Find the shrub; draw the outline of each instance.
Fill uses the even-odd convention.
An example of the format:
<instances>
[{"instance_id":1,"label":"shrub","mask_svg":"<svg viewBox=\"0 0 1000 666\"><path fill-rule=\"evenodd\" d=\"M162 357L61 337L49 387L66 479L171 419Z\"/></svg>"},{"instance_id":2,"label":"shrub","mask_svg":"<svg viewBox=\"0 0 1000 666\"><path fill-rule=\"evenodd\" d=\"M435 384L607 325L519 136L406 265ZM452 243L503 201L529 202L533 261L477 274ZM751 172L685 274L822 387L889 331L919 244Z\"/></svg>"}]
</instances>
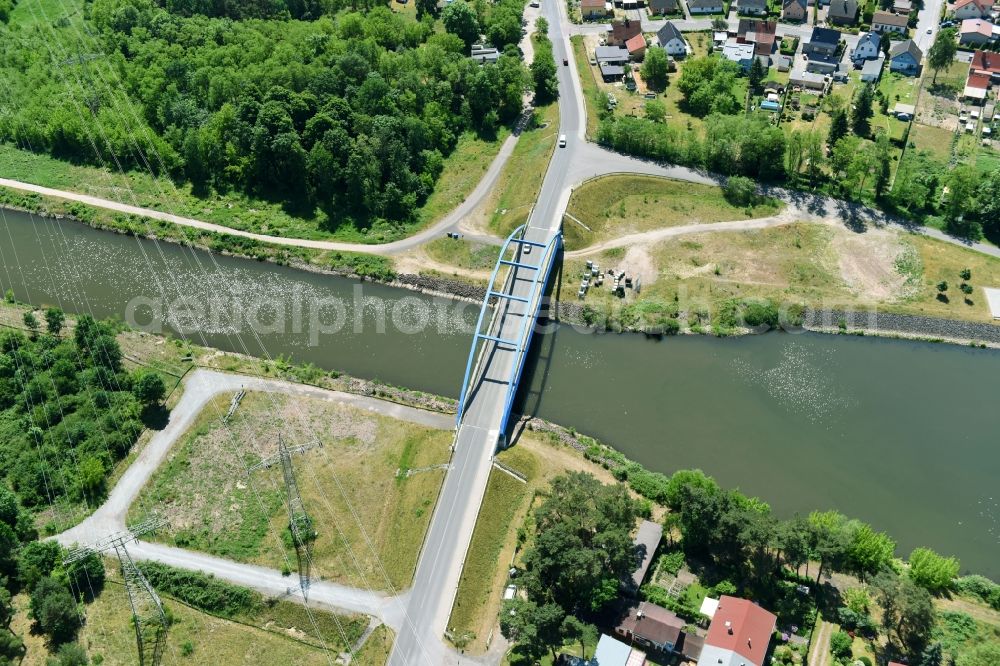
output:
<instances>
[{"instance_id":1,"label":"shrub","mask_svg":"<svg viewBox=\"0 0 1000 666\"><path fill-rule=\"evenodd\" d=\"M836 660L842 660L851 656L852 637L846 632L842 631L838 631L831 636L830 643L830 651Z\"/></svg>"},{"instance_id":2,"label":"shrub","mask_svg":"<svg viewBox=\"0 0 1000 666\"><path fill-rule=\"evenodd\" d=\"M741 207L753 205L757 201L756 184L752 179L742 176L731 176L727 181L723 187L723 192L725 197L730 204Z\"/></svg>"},{"instance_id":3,"label":"shrub","mask_svg":"<svg viewBox=\"0 0 1000 666\"><path fill-rule=\"evenodd\" d=\"M917 548L911 554L909 559L910 567L909 574L911 579L917 584L933 593L938 593L950 588L960 569L959 561L952 557L944 557L927 548Z\"/></svg>"},{"instance_id":4,"label":"shrub","mask_svg":"<svg viewBox=\"0 0 1000 666\"><path fill-rule=\"evenodd\" d=\"M252 590L230 584L199 572L184 571L155 562L144 562L138 565L153 587L164 593L169 594L194 607L228 618L255 614L261 606L263 600L260 594Z\"/></svg>"}]
</instances>

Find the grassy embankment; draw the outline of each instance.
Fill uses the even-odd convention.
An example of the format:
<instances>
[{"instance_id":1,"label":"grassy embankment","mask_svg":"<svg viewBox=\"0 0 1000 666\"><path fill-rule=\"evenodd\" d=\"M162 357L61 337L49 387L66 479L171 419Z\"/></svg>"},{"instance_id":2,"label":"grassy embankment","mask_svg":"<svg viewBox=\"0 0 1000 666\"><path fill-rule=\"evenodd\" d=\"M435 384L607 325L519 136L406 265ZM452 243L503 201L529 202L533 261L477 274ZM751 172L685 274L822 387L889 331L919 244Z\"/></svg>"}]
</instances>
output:
<instances>
[{"instance_id":1,"label":"grassy embankment","mask_svg":"<svg viewBox=\"0 0 1000 666\"><path fill-rule=\"evenodd\" d=\"M190 184L176 185L167 179L154 177L147 172L119 172L96 167L71 164L45 155L28 152L9 144L0 144L0 177L103 198L118 202L171 213L245 231L284 237L329 240L362 243L379 243L408 236L442 218L470 194L510 133L505 127L496 138L488 141L469 133L462 136L452 154L445 159L443 171L432 194L417 211L417 223L406 225L390 237L366 233L364 229L348 226L327 230L325 215L317 209L310 218L294 215L278 204L236 192L216 193L203 197L193 194Z\"/></svg>"},{"instance_id":2,"label":"grassy embankment","mask_svg":"<svg viewBox=\"0 0 1000 666\"><path fill-rule=\"evenodd\" d=\"M451 433L418 426L320 399L249 393L226 428L221 422L232 396L220 396L207 406L142 492L129 513L135 521L156 510L169 521L169 527L155 538L178 546L287 571L295 571L296 561L287 527L285 492L280 465L246 474L246 467L276 453L279 434L290 447L320 441L324 445L293 457L300 494L318 533L312 552L312 576L346 584L389 591L405 588L411 580L425 531L444 476L442 468L416 472L406 479L405 472L447 463Z\"/></svg>"},{"instance_id":3,"label":"grassy embankment","mask_svg":"<svg viewBox=\"0 0 1000 666\"><path fill-rule=\"evenodd\" d=\"M497 468L492 470L483 504L488 510L481 511L475 528L448 626L452 634L454 643L475 654L486 649L486 642L495 623L507 581L507 571L523 545L518 535L520 527L530 520L529 513L537 493L545 487L553 477L571 470L590 471L606 482L613 480L608 472L570 449L552 442L548 434L524 431L516 446L500 453L497 460L527 478L526 483Z\"/></svg>"},{"instance_id":4,"label":"grassy embankment","mask_svg":"<svg viewBox=\"0 0 1000 666\"><path fill-rule=\"evenodd\" d=\"M504 238L526 221L536 200L557 139L558 103L536 109L536 121L539 126L522 133L489 198L483 205L488 231ZM462 277L462 270L480 274L463 278L479 281L483 272L493 268L498 252L498 248L469 241L443 238L429 242L421 248L432 261L457 268L448 277ZM434 274L439 273L432 270L423 272Z\"/></svg>"},{"instance_id":5,"label":"grassy embankment","mask_svg":"<svg viewBox=\"0 0 1000 666\"><path fill-rule=\"evenodd\" d=\"M565 246L567 251L581 250L606 240L667 227L748 219L774 215L785 206L773 199L748 208L731 205L724 197L721 188L685 182L645 176L609 176L585 183L573 192L567 211L575 220L567 218L564 222Z\"/></svg>"}]
</instances>

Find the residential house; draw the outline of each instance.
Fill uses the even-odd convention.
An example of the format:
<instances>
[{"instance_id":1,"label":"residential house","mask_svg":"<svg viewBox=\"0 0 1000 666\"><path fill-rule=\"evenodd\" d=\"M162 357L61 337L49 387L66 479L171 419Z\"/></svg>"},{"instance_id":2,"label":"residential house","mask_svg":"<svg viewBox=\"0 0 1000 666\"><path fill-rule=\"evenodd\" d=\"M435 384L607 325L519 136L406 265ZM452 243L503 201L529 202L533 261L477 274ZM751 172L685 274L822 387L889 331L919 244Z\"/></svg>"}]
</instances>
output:
<instances>
[{"instance_id":1,"label":"residential house","mask_svg":"<svg viewBox=\"0 0 1000 666\"><path fill-rule=\"evenodd\" d=\"M667 654L674 652L681 641L686 623L671 611L649 602L640 602L639 604L628 609L625 617L615 630L616 634L644 648Z\"/></svg>"},{"instance_id":2,"label":"residential house","mask_svg":"<svg viewBox=\"0 0 1000 666\"><path fill-rule=\"evenodd\" d=\"M499 51L493 47L487 47L480 44L474 44L471 49L471 59L472 59L480 64L493 63L497 62L500 56Z\"/></svg>"},{"instance_id":3,"label":"residential house","mask_svg":"<svg viewBox=\"0 0 1000 666\"><path fill-rule=\"evenodd\" d=\"M879 57L881 50L881 36L873 32L868 32L860 37L854 50L851 55L851 57L857 67L865 61L873 60Z\"/></svg>"},{"instance_id":4,"label":"residential house","mask_svg":"<svg viewBox=\"0 0 1000 666\"><path fill-rule=\"evenodd\" d=\"M682 34L673 22L667 20L664 25L657 33L658 42L668 55L679 58L685 57L688 51L686 42Z\"/></svg>"},{"instance_id":5,"label":"residential house","mask_svg":"<svg viewBox=\"0 0 1000 666\"><path fill-rule=\"evenodd\" d=\"M826 77L820 74L796 68L790 74L789 81L790 85L797 86L806 89L820 91L825 91L828 85L828 81Z\"/></svg>"},{"instance_id":6,"label":"residential house","mask_svg":"<svg viewBox=\"0 0 1000 666\"><path fill-rule=\"evenodd\" d=\"M688 9L691 14L719 14L723 13L723 4L722 0L687 0Z\"/></svg>"},{"instance_id":7,"label":"residential house","mask_svg":"<svg viewBox=\"0 0 1000 666\"><path fill-rule=\"evenodd\" d=\"M920 62L922 58L922 53L913 40L910 39L894 43L889 53L890 65L890 71L898 72L909 75L916 75L920 70Z\"/></svg>"},{"instance_id":8,"label":"residential house","mask_svg":"<svg viewBox=\"0 0 1000 666\"><path fill-rule=\"evenodd\" d=\"M975 50L970 68L970 73L977 73L989 75L993 80L1000 80L1000 54L979 50Z\"/></svg>"},{"instance_id":9,"label":"residential house","mask_svg":"<svg viewBox=\"0 0 1000 666\"><path fill-rule=\"evenodd\" d=\"M853 25L857 22L858 10L858 4L857 0L831 0L828 10L827 19L830 24L842 26Z\"/></svg>"},{"instance_id":10,"label":"residential house","mask_svg":"<svg viewBox=\"0 0 1000 666\"><path fill-rule=\"evenodd\" d=\"M719 599L719 604L713 617L698 662L698 666L709 666L742 664L746 666L763 666L771 637L775 630L776 616L763 608L747 600L724 595Z\"/></svg>"},{"instance_id":11,"label":"residential house","mask_svg":"<svg viewBox=\"0 0 1000 666\"><path fill-rule=\"evenodd\" d=\"M608 29L607 42L608 46L624 46L628 40L642 33L640 21L635 21L625 18L626 19L613 21Z\"/></svg>"},{"instance_id":12,"label":"residential house","mask_svg":"<svg viewBox=\"0 0 1000 666\"><path fill-rule=\"evenodd\" d=\"M831 56L835 56L837 52L841 37L841 33L839 31L827 28L815 27L808 42L803 45L803 54L811 58L815 55Z\"/></svg>"},{"instance_id":13,"label":"residential house","mask_svg":"<svg viewBox=\"0 0 1000 666\"><path fill-rule=\"evenodd\" d=\"M907 34L908 26L908 16L899 15L884 11L876 11L873 16L871 27L872 32L885 33Z\"/></svg>"},{"instance_id":14,"label":"residential house","mask_svg":"<svg viewBox=\"0 0 1000 666\"><path fill-rule=\"evenodd\" d=\"M955 19L960 20L983 18L990 18L992 10L992 3L988 0L958 0L954 5L953 14Z\"/></svg>"},{"instance_id":15,"label":"residential house","mask_svg":"<svg viewBox=\"0 0 1000 666\"><path fill-rule=\"evenodd\" d=\"M609 11L605 0L581 0L580 4L581 12L583 18L589 20L604 18L608 16Z\"/></svg>"},{"instance_id":16,"label":"residential house","mask_svg":"<svg viewBox=\"0 0 1000 666\"><path fill-rule=\"evenodd\" d=\"M965 45L980 46L989 43L993 38L993 34L994 26L988 21L980 19L967 19L962 21L959 32L959 43Z\"/></svg>"},{"instance_id":17,"label":"residential house","mask_svg":"<svg viewBox=\"0 0 1000 666\"><path fill-rule=\"evenodd\" d=\"M862 82L876 84L879 80L884 67L885 56L880 54L877 58L865 61L860 74L860 78Z\"/></svg>"},{"instance_id":18,"label":"residential house","mask_svg":"<svg viewBox=\"0 0 1000 666\"><path fill-rule=\"evenodd\" d=\"M894 0L892 7L893 12L902 15L907 15L913 10L913 4L911 0Z\"/></svg>"},{"instance_id":19,"label":"residential house","mask_svg":"<svg viewBox=\"0 0 1000 666\"><path fill-rule=\"evenodd\" d=\"M767 0L737 0L738 5L737 8L739 14L759 16L766 16L767 12Z\"/></svg>"},{"instance_id":20,"label":"residential house","mask_svg":"<svg viewBox=\"0 0 1000 666\"><path fill-rule=\"evenodd\" d=\"M753 44L755 55L765 58L769 58L775 47L777 22L757 19L740 19L737 32L737 42Z\"/></svg>"},{"instance_id":21,"label":"residential house","mask_svg":"<svg viewBox=\"0 0 1000 666\"><path fill-rule=\"evenodd\" d=\"M632 60L637 61L643 60L647 46L646 40L643 34L641 33L627 40L625 46Z\"/></svg>"},{"instance_id":22,"label":"residential house","mask_svg":"<svg viewBox=\"0 0 1000 666\"><path fill-rule=\"evenodd\" d=\"M677 13L679 9L678 0L649 0L648 7L649 13L652 15L669 15Z\"/></svg>"},{"instance_id":23,"label":"residential house","mask_svg":"<svg viewBox=\"0 0 1000 666\"><path fill-rule=\"evenodd\" d=\"M806 20L808 11L808 4L807 0L783 0L782 5L782 11L781 16L783 21L790 22L802 22Z\"/></svg>"},{"instance_id":24,"label":"residential house","mask_svg":"<svg viewBox=\"0 0 1000 666\"><path fill-rule=\"evenodd\" d=\"M986 99L988 90L990 83L990 77L984 74L970 72L964 90L963 97L976 104L983 104Z\"/></svg>"},{"instance_id":25,"label":"residential house","mask_svg":"<svg viewBox=\"0 0 1000 666\"><path fill-rule=\"evenodd\" d=\"M836 56L818 54L809 57L805 65L806 72L812 72L825 75L832 75L838 70L839 60Z\"/></svg>"},{"instance_id":26,"label":"residential house","mask_svg":"<svg viewBox=\"0 0 1000 666\"><path fill-rule=\"evenodd\" d=\"M731 39L723 46L722 53L723 57L739 65L744 72L749 72L755 53L755 45L751 43L744 43L740 42L735 39Z\"/></svg>"},{"instance_id":27,"label":"residential house","mask_svg":"<svg viewBox=\"0 0 1000 666\"><path fill-rule=\"evenodd\" d=\"M604 666L631 666L636 665L641 666L646 663L644 653L625 644L607 635L602 634L599 640L593 655L593 659L587 662L580 662L586 664Z\"/></svg>"}]
</instances>

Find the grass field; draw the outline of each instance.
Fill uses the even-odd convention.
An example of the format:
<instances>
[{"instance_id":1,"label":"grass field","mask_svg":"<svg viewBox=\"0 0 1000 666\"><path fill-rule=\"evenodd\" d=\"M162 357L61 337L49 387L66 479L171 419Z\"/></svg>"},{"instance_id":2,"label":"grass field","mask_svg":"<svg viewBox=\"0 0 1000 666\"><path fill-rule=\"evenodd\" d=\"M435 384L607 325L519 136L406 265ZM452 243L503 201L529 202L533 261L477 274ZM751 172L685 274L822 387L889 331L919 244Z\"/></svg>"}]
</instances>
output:
<instances>
[{"instance_id":1,"label":"grass field","mask_svg":"<svg viewBox=\"0 0 1000 666\"><path fill-rule=\"evenodd\" d=\"M472 654L486 650L486 641L496 621L507 580L507 570L519 551L518 529L525 524L534 497L553 477L570 470L589 471L606 483L613 480L606 470L586 460L578 453L552 441L549 435L525 431L513 447L497 455L500 462L527 478L527 483L523 483L509 474L496 468L492 470L483 506L490 509L480 513L466 560L448 626L456 643Z\"/></svg>"},{"instance_id":2,"label":"grass field","mask_svg":"<svg viewBox=\"0 0 1000 666\"><path fill-rule=\"evenodd\" d=\"M443 171L432 194L417 212L419 222L402 228L400 232L391 235L368 233L365 229L344 225L332 230L325 229L325 215L319 211L307 218L289 214L281 205L234 192L224 194L214 193L205 197L195 196L187 184L175 185L172 181L143 172L122 173L91 166L76 165L43 155L20 150L13 145L0 143L0 177L76 192L201 220L232 228L277 236L313 239L332 239L362 243L378 243L409 235L443 217L470 194L510 133L505 128L495 139L487 141L468 133L461 137L454 152L445 159Z\"/></svg>"},{"instance_id":3,"label":"grass field","mask_svg":"<svg viewBox=\"0 0 1000 666\"><path fill-rule=\"evenodd\" d=\"M566 250L578 250L608 239L659 228L692 224L717 222L769 216L777 213L784 205L773 200L749 209L731 205L724 197L721 188L646 176L607 176L584 184L573 192L567 212L588 227L568 218L564 224Z\"/></svg>"},{"instance_id":4,"label":"grass field","mask_svg":"<svg viewBox=\"0 0 1000 666\"><path fill-rule=\"evenodd\" d=\"M915 149L929 152L937 160L947 163L950 158L954 132L942 128L914 123L909 136L909 140Z\"/></svg>"},{"instance_id":5,"label":"grass field","mask_svg":"<svg viewBox=\"0 0 1000 666\"><path fill-rule=\"evenodd\" d=\"M865 234L813 223L797 223L758 231L693 234L651 245L605 251L591 256L602 265L636 275L646 268L639 297L629 291L624 301L612 296L607 288L590 288L584 303L630 327L653 324L660 317L688 313L690 325L712 325L726 302L732 299L769 299L775 303L837 309L875 306L884 311L984 322L992 321L980 287L1000 285L1000 260L948 243L894 231L869 229ZM959 272L966 267L972 270L973 294L967 297L959 291ZM574 286L584 268L582 258L566 262L565 273ZM941 279L949 282L948 300L939 299L936 285Z\"/></svg>"},{"instance_id":6,"label":"grass field","mask_svg":"<svg viewBox=\"0 0 1000 666\"><path fill-rule=\"evenodd\" d=\"M595 98L600 89L595 76L595 70L589 63L589 55L582 35L574 35L571 39L577 71L581 84L582 93L584 97L587 119L587 128L586 133L588 140L596 137L598 125L598 115Z\"/></svg>"},{"instance_id":7,"label":"grass field","mask_svg":"<svg viewBox=\"0 0 1000 666\"><path fill-rule=\"evenodd\" d=\"M494 194L487 205L490 217L488 225L491 232L505 237L518 226L525 222L537 197L553 151L555 147L558 133L558 105L554 103L536 110L536 117L540 127L522 133L494 188Z\"/></svg>"},{"instance_id":8,"label":"grass field","mask_svg":"<svg viewBox=\"0 0 1000 666\"><path fill-rule=\"evenodd\" d=\"M427 243L422 247L432 259L436 261L468 270L488 270L493 268L499 252L499 248L495 246L447 238L440 238Z\"/></svg>"},{"instance_id":9,"label":"grass field","mask_svg":"<svg viewBox=\"0 0 1000 666\"><path fill-rule=\"evenodd\" d=\"M170 521L170 529L157 535L160 541L294 573L296 560L287 526L284 485L280 465L254 472L248 479L245 467L275 453L279 433L290 446L320 441L323 445L292 457L301 497L318 533L313 549L312 576L351 585L384 590L398 590L410 584L420 546L444 475L441 469L417 472L405 479L405 471L446 463L452 433L428 429L322 400L249 393L227 428L220 424L230 396L221 396L209 404L142 492L129 514L135 520L156 509Z\"/></svg>"}]
</instances>

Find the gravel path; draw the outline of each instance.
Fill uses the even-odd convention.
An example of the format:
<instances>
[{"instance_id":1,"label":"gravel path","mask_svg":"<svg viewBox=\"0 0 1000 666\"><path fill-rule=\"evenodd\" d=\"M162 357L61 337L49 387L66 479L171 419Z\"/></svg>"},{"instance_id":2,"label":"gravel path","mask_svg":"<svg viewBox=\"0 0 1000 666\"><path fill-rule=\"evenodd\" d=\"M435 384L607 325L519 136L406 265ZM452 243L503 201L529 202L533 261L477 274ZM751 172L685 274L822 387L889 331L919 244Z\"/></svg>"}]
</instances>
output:
<instances>
[{"instance_id":1,"label":"gravel path","mask_svg":"<svg viewBox=\"0 0 1000 666\"><path fill-rule=\"evenodd\" d=\"M207 369L196 369L185 379L184 394L172 411L167 426L153 436L118 482L105 503L80 524L55 537L62 545L91 544L125 528L128 509L144 486L164 460L174 444L188 429L208 402L218 395L242 389L291 395L333 401L393 418L433 428L448 429L453 427L454 417L371 398L276 380L229 374ZM270 595L290 595L294 589L289 579L277 571L159 544L139 542L128 550L135 558L153 560L185 569L203 571L233 583L246 586ZM406 596L392 597L322 581L314 581L310 589L309 600L330 608L371 615L397 630L403 625Z\"/></svg>"}]
</instances>

